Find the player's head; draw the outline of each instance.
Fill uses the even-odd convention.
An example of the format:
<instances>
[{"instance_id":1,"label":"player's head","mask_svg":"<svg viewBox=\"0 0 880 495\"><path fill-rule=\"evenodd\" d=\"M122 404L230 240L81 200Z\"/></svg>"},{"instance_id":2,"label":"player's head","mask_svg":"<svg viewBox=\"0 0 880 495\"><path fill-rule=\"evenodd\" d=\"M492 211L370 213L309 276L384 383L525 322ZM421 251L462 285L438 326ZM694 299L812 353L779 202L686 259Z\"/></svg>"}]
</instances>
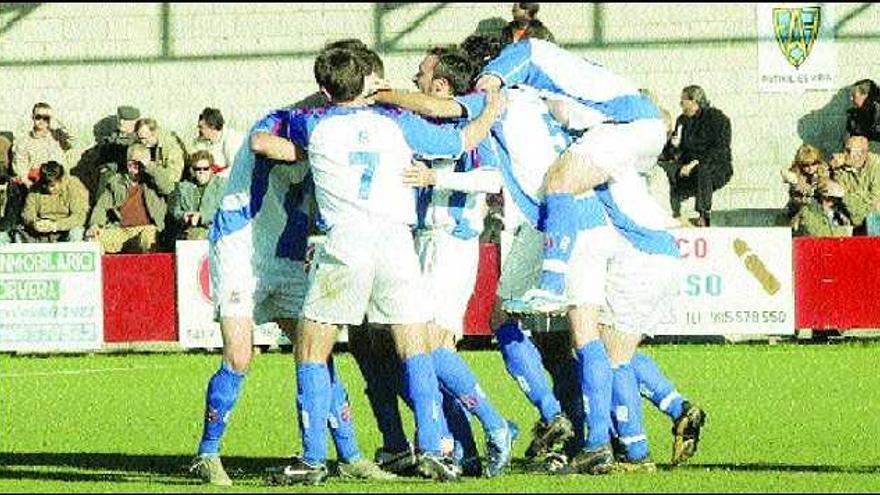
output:
<instances>
[{"instance_id":1,"label":"player's head","mask_svg":"<svg viewBox=\"0 0 880 495\"><path fill-rule=\"evenodd\" d=\"M321 90L332 103L342 103L351 102L363 94L365 79L370 73L370 69L361 57L351 50L336 48L321 51L314 63L314 76Z\"/></svg>"},{"instance_id":2,"label":"player's head","mask_svg":"<svg viewBox=\"0 0 880 495\"><path fill-rule=\"evenodd\" d=\"M334 49L361 50L365 50L368 49L367 45L359 39L355 38L348 38L326 43L323 48L322 52L323 51Z\"/></svg>"},{"instance_id":3,"label":"player's head","mask_svg":"<svg viewBox=\"0 0 880 495\"><path fill-rule=\"evenodd\" d=\"M467 54L472 64L476 70L480 70L487 63L496 57L503 47L502 39L498 36L493 34L472 34L465 39L460 45L461 49Z\"/></svg>"},{"instance_id":4,"label":"player's head","mask_svg":"<svg viewBox=\"0 0 880 495\"><path fill-rule=\"evenodd\" d=\"M502 31L502 38L505 44L514 43L523 39L539 39L551 42L555 42L555 38L550 30L538 19L532 19L530 20L516 20L512 21L505 26Z\"/></svg>"},{"instance_id":5,"label":"player's head","mask_svg":"<svg viewBox=\"0 0 880 495\"><path fill-rule=\"evenodd\" d=\"M428 95L441 96L461 95L468 91L474 74L474 69L467 54L457 47L435 47L428 51L425 57L419 66L419 70L414 77L413 81L421 92Z\"/></svg>"}]
</instances>

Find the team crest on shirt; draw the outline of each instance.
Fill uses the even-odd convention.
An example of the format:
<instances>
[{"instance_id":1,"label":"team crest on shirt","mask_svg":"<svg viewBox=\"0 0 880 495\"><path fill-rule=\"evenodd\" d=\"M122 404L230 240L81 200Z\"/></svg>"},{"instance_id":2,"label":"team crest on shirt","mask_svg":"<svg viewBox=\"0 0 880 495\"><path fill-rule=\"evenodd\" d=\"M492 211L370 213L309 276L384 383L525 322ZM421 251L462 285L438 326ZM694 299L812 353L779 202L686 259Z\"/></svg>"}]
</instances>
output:
<instances>
[{"instance_id":1,"label":"team crest on shirt","mask_svg":"<svg viewBox=\"0 0 880 495\"><path fill-rule=\"evenodd\" d=\"M788 62L797 69L807 60L819 34L821 23L821 6L809 7L773 8L773 25L777 43Z\"/></svg>"},{"instance_id":2,"label":"team crest on shirt","mask_svg":"<svg viewBox=\"0 0 880 495\"><path fill-rule=\"evenodd\" d=\"M216 409L212 408L208 408L206 415L206 421L209 423L215 423L220 422L221 417L219 413Z\"/></svg>"},{"instance_id":3,"label":"team crest on shirt","mask_svg":"<svg viewBox=\"0 0 880 495\"><path fill-rule=\"evenodd\" d=\"M360 130L358 133L358 140L359 144L367 144L369 141L369 133L365 130Z\"/></svg>"}]
</instances>

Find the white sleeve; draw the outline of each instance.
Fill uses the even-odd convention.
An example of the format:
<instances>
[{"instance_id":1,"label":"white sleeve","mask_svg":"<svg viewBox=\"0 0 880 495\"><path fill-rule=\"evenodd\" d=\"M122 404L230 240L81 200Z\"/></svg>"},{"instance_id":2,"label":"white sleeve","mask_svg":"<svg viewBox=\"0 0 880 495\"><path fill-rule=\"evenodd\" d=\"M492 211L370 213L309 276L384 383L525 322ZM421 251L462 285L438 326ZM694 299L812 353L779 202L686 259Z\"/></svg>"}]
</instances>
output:
<instances>
[{"instance_id":1,"label":"white sleeve","mask_svg":"<svg viewBox=\"0 0 880 495\"><path fill-rule=\"evenodd\" d=\"M500 192L502 184L502 178L499 170L495 169L477 169L467 172L454 172L446 170L437 171L435 187L450 190L472 193L482 192L489 193L496 193Z\"/></svg>"}]
</instances>

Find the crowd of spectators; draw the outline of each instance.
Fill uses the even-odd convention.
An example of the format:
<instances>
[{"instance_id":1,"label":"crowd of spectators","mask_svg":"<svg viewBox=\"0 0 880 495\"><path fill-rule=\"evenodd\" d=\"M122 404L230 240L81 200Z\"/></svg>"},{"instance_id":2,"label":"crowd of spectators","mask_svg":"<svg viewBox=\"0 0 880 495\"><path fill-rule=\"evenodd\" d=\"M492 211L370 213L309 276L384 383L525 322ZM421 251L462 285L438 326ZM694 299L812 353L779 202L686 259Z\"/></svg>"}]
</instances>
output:
<instances>
[{"instance_id":1,"label":"crowd of spectators","mask_svg":"<svg viewBox=\"0 0 880 495\"><path fill-rule=\"evenodd\" d=\"M97 240L106 253L139 253L173 249L175 240L205 240L234 159L246 136L227 125L220 110L206 107L197 118L197 137L188 145L153 118L145 117L133 106L118 106L114 129L102 137L73 164L70 155L77 142L48 103L41 102L32 106L32 128L18 138L7 132L0 133L0 243ZM849 87L852 106L847 111L844 150L828 154L808 142L801 145L790 166L780 171L790 196L784 210L795 235L825 236L880 235L880 155L869 151L880 139L880 89L874 81L863 78ZM673 122L671 114L661 108L668 132L668 141L658 161L669 183L669 205L674 216L680 220L682 202L692 197L698 217L693 223L698 226L711 226L712 196L732 179L731 122L724 112L711 105L704 88L692 84L681 91L681 113ZM511 15L526 25L542 28L543 24L528 21L537 19L538 3L515 3ZM642 93L658 102L646 89Z\"/></svg>"},{"instance_id":2,"label":"crowd of spectators","mask_svg":"<svg viewBox=\"0 0 880 495\"><path fill-rule=\"evenodd\" d=\"M880 90L874 80L864 79L856 82L849 88L851 105L846 114L846 133L843 150L834 152L827 156L824 151L809 143L805 143L798 149L791 167L782 171L783 182L789 186L789 198L786 209L794 234L799 235L830 237L842 237L854 235L880 236L880 155L871 151L870 143L880 141Z\"/></svg>"},{"instance_id":3,"label":"crowd of spectators","mask_svg":"<svg viewBox=\"0 0 880 495\"><path fill-rule=\"evenodd\" d=\"M113 130L104 136L97 136L94 145L74 160L76 141L47 103L40 102L32 108L33 127L22 137L0 132L0 244L95 240L105 253L142 253L173 250L175 240L205 239L222 193L231 164L244 138L242 134L226 126L221 110L206 107L197 119L198 137L187 147L176 134L163 128L156 119L141 116L139 109L129 106L118 106Z\"/></svg>"}]
</instances>

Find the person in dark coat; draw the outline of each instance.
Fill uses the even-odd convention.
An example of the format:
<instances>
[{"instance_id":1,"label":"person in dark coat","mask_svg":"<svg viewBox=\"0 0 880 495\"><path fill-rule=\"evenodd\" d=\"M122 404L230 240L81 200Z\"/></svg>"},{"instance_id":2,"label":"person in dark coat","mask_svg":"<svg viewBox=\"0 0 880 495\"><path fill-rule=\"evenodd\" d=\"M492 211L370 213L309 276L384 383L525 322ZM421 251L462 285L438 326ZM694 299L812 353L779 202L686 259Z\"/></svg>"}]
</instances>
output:
<instances>
[{"instance_id":1,"label":"person in dark coat","mask_svg":"<svg viewBox=\"0 0 880 495\"><path fill-rule=\"evenodd\" d=\"M676 120L675 129L663 153L661 159L670 184L670 203L674 217L680 217L681 202L690 197L695 197L695 208L699 215L698 226L709 226L713 193L729 182L733 174L730 145L731 141L731 128L729 118L720 110L711 106L704 90L700 86L693 85L684 88L681 97L682 114Z\"/></svg>"},{"instance_id":2,"label":"person in dark coat","mask_svg":"<svg viewBox=\"0 0 880 495\"><path fill-rule=\"evenodd\" d=\"M880 142L880 89L874 81L869 79L863 79L853 84L850 89L850 98L853 106L847 110L846 132L848 137L859 136L865 136L869 141Z\"/></svg>"}]
</instances>

